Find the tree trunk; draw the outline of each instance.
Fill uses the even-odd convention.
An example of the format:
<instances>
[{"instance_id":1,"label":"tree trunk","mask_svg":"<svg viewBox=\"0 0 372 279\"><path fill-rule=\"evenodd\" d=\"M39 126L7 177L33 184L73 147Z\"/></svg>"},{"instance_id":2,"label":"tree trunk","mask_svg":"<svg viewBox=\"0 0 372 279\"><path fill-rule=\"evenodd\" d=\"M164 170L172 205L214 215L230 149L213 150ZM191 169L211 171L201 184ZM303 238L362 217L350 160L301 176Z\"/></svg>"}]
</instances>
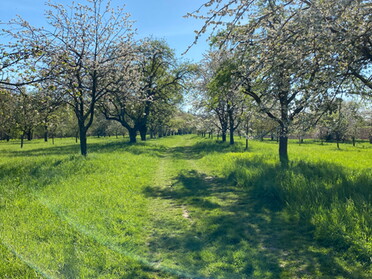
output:
<instances>
[{"instance_id":1,"label":"tree trunk","mask_svg":"<svg viewBox=\"0 0 372 279\"><path fill-rule=\"evenodd\" d=\"M27 134L27 140L30 141L32 140L32 135L33 137L32 132L32 130L28 130L26 136Z\"/></svg>"},{"instance_id":2,"label":"tree trunk","mask_svg":"<svg viewBox=\"0 0 372 279\"><path fill-rule=\"evenodd\" d=\"M233 145L234 143L234 129L230 129L230 145Z\"/></svg>"},{"instance_id":3,"label":"tree trunk","mask_svg":"<svg viewBox=\"0 0 372 279\"><path fill-rule=\"evenodd\" d=\"M249 120L247 120L246 127L246 145L245 149L248 150L249 144L248 145L249 135Z\"/></svg>"},{"instance_id":4,"label":"tree trunk","mask_svg":"<svg viewBox=\"0 0 372 279\"><path fill-rule=\"evenodd\" d=\"M285 127L281 127L280 135L279 140L279 156L280 162L282 166L287 166L289 161L288 154L288 133L287 135L288 129Z\"/></svg>"},{"instance_id":5,"label":"tree trunk","mask_svg":"<svg viewBox=\"0 0 372 279\"><path fill-rule=\"evenodd\" d=\"M24 132L21 136L21 146L19 147L23 148L24 142Z\"/></svg>"},{"instance_id":6,"label":"tree trunk","mask_svg":"<svg viewBox=\"0 0 372 279\"><path fill-rule=\"evenodd\" d=\"M352 137L352 142L354 148L356 144L355 140L355 137Z\"/></svg>"},{"instance_id":7,"label":"tree trunk","mask_svg":"<svg viewBox=\"0 0 372 279\"><path fill-rule=\"evenodd\" d=\"M229 110L228 117L229 115L229 124L230 140L230 145L233 145L234 143L234 129L235 131L234 124L235 121L234 120L233 111L231 110Z\"/></svg>"},{"instance_id":8,"label":"tree trunk","mask_svg":"<svg viewBox=\"0 0 372 279\"><path fill-rule=\"evenodd\" d=\"M136 143L137 130L133 128L129 129L128 130L130 139L130 143Z\"/></svg>"},{"instance_id":9,"label":"tree trunk","mask_svg":"<svg viewBox=\"0 0 372 279\"><path fill-rule=\"evenodd\" d=\"M222 142L226 142L226 132L222 132Z\"/></svg>"},{"instance_id":10,"label":"tree trunk","mask_svg":"<svg viewBox=\"0 0 372 279\"><path fill-rule=\"evenodd\" d=\"M81 155L86 156L87 156L87 135L86 133L87 131L84 125L83 124L79 127L80 145Z\"/></svg>"},{"instance_id":11,"label":"tree trunk","mask_svg":"<svg viewBox=\"0 0 372 279\"><path fill-rule=\"evenodd\" d=\"M146 141L147 128L148 127L144 126L140 128L139 131L141 139L141 141Z\"/></svg>"},{"instance_id":12,"label":"tree trunk","mask_svg":"<svg viewBox=\"0 0 372 279\"><path fill-rule=\"evenodd\" d=\"M48 127L46 124L44 127L44 142L47 142L48 140Z\"/></svg>"}]
</instances>

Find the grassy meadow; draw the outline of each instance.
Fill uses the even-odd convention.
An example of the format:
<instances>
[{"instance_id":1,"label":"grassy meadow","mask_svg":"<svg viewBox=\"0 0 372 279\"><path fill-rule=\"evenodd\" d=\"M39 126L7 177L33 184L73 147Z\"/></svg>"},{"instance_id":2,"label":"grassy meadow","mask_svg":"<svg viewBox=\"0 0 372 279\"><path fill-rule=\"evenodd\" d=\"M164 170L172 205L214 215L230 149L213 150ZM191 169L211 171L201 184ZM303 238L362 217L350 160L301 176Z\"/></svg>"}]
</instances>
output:
<instances>
[{"instance_id":1,"label":"grassy meadow","mask_svg":"<svg viewBox=\"0 0 372 279\"><path fill-rule=\"evenodd\" d=\"M251 141L249 149L245 152L243 139L234 146L219 143L215 140L189 135L164 138L130 145L126 139L106 138L88 138L88 158L79 156L79 145L72 139L56 139L55 143L33 140L20 149L18 141L0 142L0 278L370 278L372 271L372 145L360 142L355 147L342 143L340 151L335 144L306 141L300 145L294 141L289 144L290 166L284 170L278 163L277 143L269 141Z\"/></svg>"}]
</instances>

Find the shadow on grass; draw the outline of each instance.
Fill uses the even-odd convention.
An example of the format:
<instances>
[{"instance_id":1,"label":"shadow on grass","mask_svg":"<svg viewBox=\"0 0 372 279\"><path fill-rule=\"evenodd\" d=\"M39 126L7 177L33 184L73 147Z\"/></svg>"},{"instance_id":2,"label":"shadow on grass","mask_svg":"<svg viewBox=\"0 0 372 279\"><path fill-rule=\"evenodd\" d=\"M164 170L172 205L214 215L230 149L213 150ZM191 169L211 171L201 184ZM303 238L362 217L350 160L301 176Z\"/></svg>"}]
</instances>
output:
<instances>
[{"instance_id":1,"label":"shadow on grass","mask_svg":"<svg viewBox=\"0 0 372 279\"><path fill-rule=\"evenodd\" d=\"M31 161L22 160L14 164L4 164L0 165L0 185L2 185L2 190L11 191L17 191L23 189L27 192L41 189L50 184L55 183L75 174L81 172L81 175L88 175L94 172L94 170L86 167L87 160L80 156L70 156L63 159L49 158L44 158L40 161L36 162L31 160Z\"/></svg>"},{"instance_id":2,"label":"shadow on grass","mask_svg":"<svg viewBox=\"0 0 372 279\"><path fill-rule=\"evenodd\" d=\"M88 143L88 154L101 153L128 152L137 155L144 154L150 156L155 156L160 157L171 156L176 158L189 160L194 159L199 159L210 153L217 152L221 153L242 151L244 146L240 143L236 143L233 147L227 143L224 143L207 140L197 143L191 146L184 146L169 148L158 143L160 141L152 140L145 142L129 143L128 141L118 140L110 142ZM2 150L2 155L9 157L24 157L64 155L76 155L80 154L80 147L78 143L74 144L71 144L59 146L54 146L46 145L31 149L6 150Z\"/></svg>"},{"instance_id":3,"label":"shadow on grass","mask_svg":"<svg viewBox=\"0 0 372 279\"><path fill-rule=\"evenodd\" d=\"M134 144L124 141L119 140L115 142L88 143L88 154L100 153L125 152L129 152L136 155L143 154L151 155L156 156L161 156L166 151L166 147L159 145L153 145L140 142ZM80 155L80 144L67 144L69 145L55 146L43 146L39 148L28 149L10 150L3 150L2 153L3 156L14 157L26 157L43 156L66 155Z\"/></svg>"},{"instance_id":4,"label":"shadow on grass","mask_svg":"<svg viewBox=\"0 0 372 279\"><path fill-rule=\"evenodd\" d=\"M173 157L186 160L191 160L200 159L207 155L211 153L219 153L236 152L240 152L243 150L243 146L240 142L235 144L234 146L229 145L228 143L224 143L220 142L217 143L213 141L202 141L204 142L199 142L191 146L183 146L171 148L170 147L169 152Z\"/></svg>"},{"instance_id":5,"label":"shadow on grass","mask_svg":"<svg viewBox=\"0 0 372 279\"><path fill-rule=\"evenodd\" d=\"M314 164L302 162L292 163L290 168L284 169L279 166L268 164L259 159L237 160L228 172L228 178L209 177L196 171L181 172L172 187L164 188L147 187L144 193L150 197L167 199L189 210L190 227L179 233L159 231L154 233L150 246L153 253L160 255L161 259L174 261L180 269L185 269L198 276L217 278L274 278L313 277L367 278L371 268L371 251L368 244L371 236L371 176L367 173L349 173L340 167L329 163ZM168 220L170 228L176 226L175 221ZM162 220L155 226L163 226Z\"/></svg>"}]
</instances>

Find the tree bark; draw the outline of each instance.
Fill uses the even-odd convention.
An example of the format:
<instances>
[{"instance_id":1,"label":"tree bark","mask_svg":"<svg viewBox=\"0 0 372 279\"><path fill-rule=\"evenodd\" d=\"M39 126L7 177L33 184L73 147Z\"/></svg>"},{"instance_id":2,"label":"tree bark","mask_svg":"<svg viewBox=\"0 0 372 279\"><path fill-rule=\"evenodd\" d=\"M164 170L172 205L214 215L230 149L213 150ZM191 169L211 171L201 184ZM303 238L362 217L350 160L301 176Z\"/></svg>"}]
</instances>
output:
<instances>
[{"instance_id":1,"label":"tree bark","mask_svg":"<svg viewBox=\"0 0 372 279\"><path fill-rule=\"evenodd\" d=\"M21 136L21 146L19 147L23 148L24 142L24 132Z\"/></svg>"},{"instance_id":2,"label":"tree bark","mask_svg":"<svg viewBox=\"0 0 372 279\"><path fill-rule=\"evenodd\" d=\"M27 140L30 141L32 140L33 136L32 130L30 130L32 129L28 130L26 134L27 136Z\"/></svg>"},{"instance_id":3,"label":"tree bark","mask_svg":"<svg viewBox=\"0 0 372 279\"><path fill-rule=\"evenodd\" d=\"M79 127L80 145L81 155L86 156L87 156L87 135L86 133L87 131L83 124Z\"/></svg>"},{"instance_id":4,"label":"tree bark","mask_svg":"<svg viewBox=\"0 0 372 279\"><path fill-rule=\"evenodd\" d=\"M147 128L146 126L142 126L139 130L140 136L141 137L141 141L146 141Z\"/></svg>"},{"instance_id":5,"label":"tree bark","mask_svg":"<svg viewBox=\"0 0 372 279\"><path fill-rule=\"evenodd\" d=\"M222 136L222 142L226 142L226 132L222 132L221 138Z\"/></svg>"},{"instance_id":6,"label":"tree bark","mask_svg":"<svg viewBox=\"0 0 372 279\"><path fill-rule=\"evenodd\" d=\"M233 145L234 143L234 129L230 129L230 145Z\"/></svg>"},{"instance_id":7,"label":"tree bark","mask_svg":"<svg viewBox=\"0 0 372 279\"><path fill-rule=\"evenodd\" d=\"M48 140L48 127L46 124L44 127L44 142L47 142Z\"/></svg>"},{"instance_id":8,"label":"tree bark","mask_svg":"<svg viewBox=\"0 0 372 279\"><path fill-rule=\"evenodd\" d=\"M136 143L137 130L133 128L127 128L129 133L130 141L130 143Z\"/></svg>"},{"instance_id":9,"label":"tree bark","mask_svg":"<svg viewBox=\"0 0 372 279\"><path fill-rule=\"evenodd\" d=\"M230 145L233 145L234 143L234 129L235 131L234 124L234 120L233 111L230 109L228 114L229 118L229 124L230 128L229 126L230 138Z\"/></svg>"},{"instance_id":10,"label":"tree bark","mask_svg":"<svg viewBox=\"0 0 372 279\"><path fill-rule=\"evenodd\" d=\"M249 120L248 118L246 125L246 145L245 149L248 150L249 145L248 140L249 142Z\"/></svg>"},{"instance_id":11,"label":"tree bark","mask_svg":"<svg viewBox=\"0 0 372 279\"><path fill-rule=\"evenodd\" d=\"M281 128L279 140L279 156L280 162L282 166L287 166L289 161L288 154L288 130L286 127L282 126Z\"/></svg>"}]
</instances>

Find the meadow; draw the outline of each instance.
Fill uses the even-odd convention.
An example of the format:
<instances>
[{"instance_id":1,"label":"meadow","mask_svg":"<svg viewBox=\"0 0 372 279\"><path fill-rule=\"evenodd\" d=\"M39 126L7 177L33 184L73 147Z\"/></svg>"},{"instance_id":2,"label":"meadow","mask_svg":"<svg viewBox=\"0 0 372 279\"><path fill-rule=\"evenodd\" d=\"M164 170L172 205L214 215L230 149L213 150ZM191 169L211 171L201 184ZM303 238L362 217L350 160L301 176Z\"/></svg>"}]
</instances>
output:
<instances>
[{"instance_id":1,"label":"meadow","mask_svg":"<svg viewBox=\"0 0 372 279\"><path fill-rule=\"evenodd\" d=\"M294 141L289 144L290 165L283 169L278 163L276 141L251 141L249 149L244 151L245 144L240 140L233 146L193 135L163 138L135 144L127 144L127 139L105 138L88 138L88 158L79 155L79 147L73 139L56 139L55 143L33 140L20 149L18 141L0 142L0 278L370 278L372 271L372 144L360 142L355 146L342 143L339 150L334 143L319 143L308 140L300 145Z\"/></svg>"}]
</instances>

